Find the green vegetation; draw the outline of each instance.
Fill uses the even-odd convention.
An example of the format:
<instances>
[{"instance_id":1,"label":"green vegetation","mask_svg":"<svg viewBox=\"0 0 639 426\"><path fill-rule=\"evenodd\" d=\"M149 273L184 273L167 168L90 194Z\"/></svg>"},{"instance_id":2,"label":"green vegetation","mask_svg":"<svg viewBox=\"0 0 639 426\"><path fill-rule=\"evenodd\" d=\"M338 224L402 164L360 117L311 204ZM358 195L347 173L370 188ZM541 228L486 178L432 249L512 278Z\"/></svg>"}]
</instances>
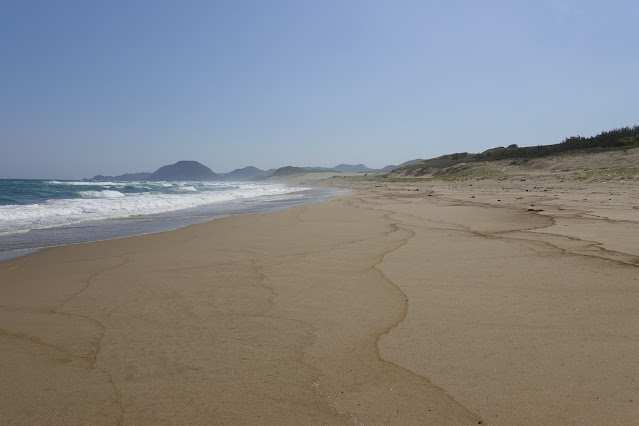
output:
<instances>
[{"instance_id":1,"label":"green vegetation","mask_svg":"<svg viewBox=\"0 0 639 426\"><path fill-rule=\"evenodd\" d=\"M631 136L620 139L625 145L624 147L628 149L635 148L639 147L639 135L634 135L636 136Z\"/></svg>"},{"instance_id":2,"label":"green vegetation","mask_svg":"<svg viewBox=\"0 0 639 426\"><path fill-rule=\"evenodd\" d=\"M405 183L411 183L440 180L447 181L460 181L473 180L494 179L498 180L505 179L511 179L511 176L494 167L486 165L479 165L458 170L453 172L440 174L430 177L397 176L390 174L373 174L362 176L334 177L352 182L382 182Z\"/></svg>"},{"instance_id":3,"label":"green vegetation","mask_svg":"<svg viewBox=\"0 0 639 426\"><path fill-rule=\"evenodd\" d=\"M478 166L469 168L455 172L439 176L439 179L448 181L457 180L463 181L471 179L477 180L490 179L500 180L501 179L508 179L512 177L498 169L487 165L480 165Z\"/></svg>"},{"instance_id":4,"label":"green vegetation","mask_svg":"<svg viewBox=\"0 0 639 426\"><path fill-rule=\"evenodd\" d=\"M574 172L569 175L571 179L588 181L593 180L613 180L632 179L639 178L639 168L614 168L616 169L593 170L578 172Z\"/></svg>"},{"instance_id":5,"label":"green vegetation","mask_svg":"<svg viewBox=\"0 0 639 426\"><path fill-rule=\"evenodd\" d=\"M413 182L426 181L433 180L433 178L409 177L400 177L390 176L387 174L368 174L361 176L335 176L332 178L339 179L343 179L350 182Z\"/></svg>"},{"instance_id":6,"label":"green vegetation","mask_svg":"<svg viewBox=\"0 0 639 426\"><path fill-rule=\"evenodd\" d=\"M308 170L303 168L291 166L286 166L278 169L271 175L274 176L285 176L294 174L298 174L310 172Z\"/></svg>"},{"instance_id":7,"label":"green vegetation","mask_svg":"<svg viewBox=\"0 0 639 426\"><path fill-rule=\"evenodd\" d=\"M338 179L343 180L349 182L388 182L401 183L405 182L409 183L416 182L420 182L436 180L436 178L430 177L407 177L391 176L387 174L369 174L362 176L334 176L333 179Z\"/></svg>"},{"instance_id":8,"label":"green vegetation","mask_svg":"<svg viewBox=\"0 0 639 426\"><path fill-rule=\"evenodd\" d=\"M577 136L567 138L562 142L558 144L546 145L542 145L531 147L519 147L516 145L511 145L506 148L499 147L474 155L474 161L478 161L485 160L489 161L513 158L537 158L572 151L581 151L598 152L615 149L627 149L639 146L639 126L626 127L609 131L605 131L595 136L588 138Z\"/></svg>"},{"instance_id":9,"label":"green vegetation","mask_svg":"<svg viewBox=\"0 0 639 426\"><path fill-rule=\"evenodd\" d=\"M464 153L451 154L431 159L424 160L420 162L405 166L397 169L417 176L429 173L434 169L441 169L448 168L463 162L473 161L473 154Z\"/></svg>"},{"instance_id":10,"label":"green vegetation","mask_svg":"<svg viewBox=\"0 0 639 426\"><path fill-rule=\"evenodd\" d=\"M560 154L581 153L592 153L612 150L627 149L639 147L639 126L635 126L605 131L595 136L587 138L579 136L570 137L557 144L526 147L520 147L516 144L512 144L506 147L499 147L490 149L478 154L470 154L465 152L446 155L405 166L394 170L392 174L419 176L432 173L445 174L451 177L455 175L457 180L466 176L462 171L456 170L454 166L464 163L486 162L509 159L519 162L524 162L530 159ZM468 176L478 171L467 171ZM444 171L437 171L443 169L451 169Z\"/></svg>"}]
</instances>

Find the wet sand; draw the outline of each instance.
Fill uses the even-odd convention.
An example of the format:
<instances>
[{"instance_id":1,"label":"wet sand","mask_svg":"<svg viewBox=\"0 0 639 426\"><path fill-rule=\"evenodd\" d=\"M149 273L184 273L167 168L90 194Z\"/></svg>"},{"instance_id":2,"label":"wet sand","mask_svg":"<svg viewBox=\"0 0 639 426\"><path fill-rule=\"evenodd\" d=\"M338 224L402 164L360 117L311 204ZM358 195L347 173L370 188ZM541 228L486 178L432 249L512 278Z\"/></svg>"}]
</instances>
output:
<instances>
[{"instance_id":1,"label":"wet sand","mask_svg":"<svg viewBox=\"0 0 639 426\"><path fill-rule=\"evenodd\" d=\"M284 211L229 217L165 233L51 249L0 264L0 424L149 424L153 423L294 424L602 424L634 424L639 413L639 273L639 185L632 183L481 182L472 183L356 184L351 195Z\"/></svg>"}]
</instances>

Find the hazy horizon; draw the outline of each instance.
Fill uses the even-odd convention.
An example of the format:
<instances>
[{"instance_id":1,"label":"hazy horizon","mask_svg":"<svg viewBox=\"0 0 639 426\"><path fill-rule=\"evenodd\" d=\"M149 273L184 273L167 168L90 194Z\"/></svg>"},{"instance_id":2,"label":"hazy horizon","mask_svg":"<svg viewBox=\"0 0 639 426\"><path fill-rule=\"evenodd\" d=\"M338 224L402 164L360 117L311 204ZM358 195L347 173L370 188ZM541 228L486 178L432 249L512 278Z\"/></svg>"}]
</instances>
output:
<instances>
[{"instance_id":1,"label":"hazy horizon","mask_svg":"<svg viewBox=\"0 0 639 426\"><path fill-rule=\"evenodd\" d=\"M196 161L205 166L210 168L208 165L197 160L189 159L181 159L171 163L159 165L151 170L132 170L120 173L93 174L85 176L66 178L68 177L51 176L29 177L0 177L0 179L10 180L14 179L19 180L47 180L51 179L66 180L75 180L90 179L98 175L115 177L126 174L145 173L152 173L161 167L174 164L180 161ZM329 166L301 165L288 164L277 167L266 169L261 169L258 167L250 165L238 167L232 170L224 171L211 170L217 174L224 175L239 169L243 169L252 166L263 171L274 170L285 167L315 168L320 167L331 169L340 165L345 164L356 166L364 163L340 163ZM380 170L384 167L391 165L390 164L377 168L370 167L365 164L363 164L373 170ZM413 160L406 160L407 162Z\"/></svg>"},{"instance_id":2,"label":"hazy horizon","mask_svg":"<svg viewBox=\"0 0 639 426\"><path fill-rule=\"evenodd\" d=\"M0 95L0 178L78 179L86 177L148 171L182 160L196 160L220 174L251 165L264 170L288 165L329 167L362 163L371 168L455 152L478 152L515 143L521 146L554 144L572 135L592 136L602 131L638 124L635 104L639 94L635 75L638 68L636 26L639 4L629 1L602 2L569 0L461 2L375 1L332 1L313 3L292 1L180 2L161 1L119 2L41 1L20 2L0 0L0 45L3 61Z\"/></svg>"}]
</instances>

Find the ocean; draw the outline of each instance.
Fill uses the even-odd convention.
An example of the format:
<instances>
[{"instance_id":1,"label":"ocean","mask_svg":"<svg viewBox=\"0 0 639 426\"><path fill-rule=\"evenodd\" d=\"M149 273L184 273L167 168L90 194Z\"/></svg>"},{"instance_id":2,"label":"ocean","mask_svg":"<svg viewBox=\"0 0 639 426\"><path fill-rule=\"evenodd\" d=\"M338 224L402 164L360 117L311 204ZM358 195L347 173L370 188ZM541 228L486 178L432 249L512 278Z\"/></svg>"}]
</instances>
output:
<instances>
[{"instance_id":1,"label":"ocean","mask_svg":"<svg viewBox=\"0 0 639 426\"><path fill-rule=\"evenodd\" d=\"M19 256L47 247L101 240L165 231L229 215L278 210L305 203L319 201L337 192L330 189L315 189L270 183L190 182L95 182L52 180L22 180L0 179L0 261Z\"/></svg>"}]
</instances>

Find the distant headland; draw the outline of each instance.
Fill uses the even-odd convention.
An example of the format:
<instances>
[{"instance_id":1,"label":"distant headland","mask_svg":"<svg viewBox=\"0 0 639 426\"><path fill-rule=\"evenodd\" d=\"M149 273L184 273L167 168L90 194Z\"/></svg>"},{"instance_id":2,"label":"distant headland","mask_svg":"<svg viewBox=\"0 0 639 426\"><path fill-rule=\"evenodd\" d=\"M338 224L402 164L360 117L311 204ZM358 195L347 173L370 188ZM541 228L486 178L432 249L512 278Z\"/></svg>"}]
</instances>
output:
<instances>
[{"instance_id":1,"label":"distant headland","mask_svg":"<svg viewBox=\"0 0 639 426\"><path fill-rule=\"evenodd\" d=\"M408 177L456 175L462 172L469 174L467 170L502 160L510 160L516 162L525 162L535 158L558 156L579 153L581 154L630 149L639 147L639 125L605 131L593 137L572 136L557 144L522 147L512 144L506 147L496 147L477 154L472 154L465 152L445 155L435 158L410 160L398 165L389 165L379 169L373 169L361 164L354 165L340 164L332 168L322 167L300 167L289 165L276 169L262 170L253 166L249 166L226 173L215 173L211 169L196 161L179 161L175 164L163 166L153 172L128 173L116 176L97 175L84 181L252 181L303 173L316 173L323 172L389 174L385 177Z\"/></svg>"},{"instance_id":2,"label":"distant headland","mask_svg":"<svg viewBox=\"0 0 639 426\"><path fill-rule=\"evenodd\" d=\"M179 161L171 165L162 166L154 172L144 172L128 173L114 176L98 175L83 180L100 182L111 181L244 181L263 180L270 177L289 175L299 173L333 172L338 173L365 173L388 172L396 168L422 161L422 159L416 159L397 165L389 165L381 169L372 169L362 164L353 165L341 164L332 168L322 167L299 167L287 166L276 169L262 170L253 166L249 166L226 173L216 173L206 166L196 161Z\"/></svg>"}]
</instances>

